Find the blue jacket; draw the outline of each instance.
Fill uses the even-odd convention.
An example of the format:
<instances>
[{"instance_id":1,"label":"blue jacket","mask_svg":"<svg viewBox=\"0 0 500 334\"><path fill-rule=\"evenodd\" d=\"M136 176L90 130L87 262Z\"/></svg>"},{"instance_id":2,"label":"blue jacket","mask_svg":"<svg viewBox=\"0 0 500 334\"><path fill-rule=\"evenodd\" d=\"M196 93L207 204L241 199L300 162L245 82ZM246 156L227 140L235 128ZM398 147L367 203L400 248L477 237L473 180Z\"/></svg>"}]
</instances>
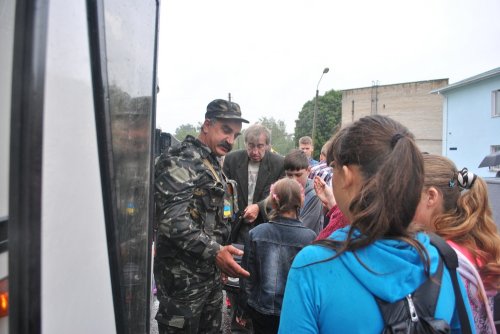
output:
<instances>
[{"instance_id":1,"label":"blue jacket","mask_svg":"<svg viewBox=\"0 0 500 334\"><path fill-rule=\"evenodd\" d=\"M373 295L385 301L394 302L411 293L427 279L421 259L416 249L403 241L383 239L355 252L346 252L336 259L308 265L315 262L327 259L335 254L333 250L317 245L306 247L296 256L288 277L278 333L381 333L384 326L383 320ZM460 326L455 305L455 298L449 272L445 267L443 272L442 283L435 314L435 318L444 319L449 323L453 333L460 333ZM426 249L429 255L432 274L437 270L439 256L438 251L431 245L427 235L419 233L416 238ZM337 240L345 240L349 226L333 233L329 238ZM469 320L473 323L466 293L461 285L464 300L469 314Z\"/></svg>"},{"instance_id":2,"label":"blue jacket","mask_svg":"<svg viewBox=\"0 0 500 334\"><path fill-rule=\"evenodd\" d=\"M249 271L251 275L249 279L241 279L240 284L247 298L248 305L260 313L271 315L280 315L285 285L290 267L295 256L303 247L310 244L315 239L316 235L313 231L307 228L298 220L280 217L270 222L259 225L250 231L248 240L245 246L242 262L242 266Z\"/></svg>"}]
</instances>

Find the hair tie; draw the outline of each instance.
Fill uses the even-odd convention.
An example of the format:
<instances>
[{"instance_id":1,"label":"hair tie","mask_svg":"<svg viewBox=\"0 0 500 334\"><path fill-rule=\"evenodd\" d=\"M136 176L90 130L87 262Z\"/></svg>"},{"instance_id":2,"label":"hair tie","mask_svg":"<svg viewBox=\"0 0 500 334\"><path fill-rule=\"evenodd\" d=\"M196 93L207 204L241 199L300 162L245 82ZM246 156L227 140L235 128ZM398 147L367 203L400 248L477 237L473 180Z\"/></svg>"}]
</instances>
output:
<instances>
[{"instance_id":1,"label":"hair tie","mask_svg":"<svg viewBox=\"0 0 500 334\"><path fill-rule=\"evenodd\" d=\"M405 136L401 135L403 134L397 133L396 134L392 136L391 141L391 148L394 148L396 144L399 140L400 139Z\"/></svg>"},{"instance_id":2,"label":"hair tie","mask_svg":"<svg viewBox=\"0 0 500 334\"><path fill-rule=\"evenodd\" d=\"M466 189L470 189L473 185L477 177L474 173L470 172L469 172L467 168L463 168L461 171L457 172L457 178L458 184L461 188Z\"/></svg>"}]
</instances>

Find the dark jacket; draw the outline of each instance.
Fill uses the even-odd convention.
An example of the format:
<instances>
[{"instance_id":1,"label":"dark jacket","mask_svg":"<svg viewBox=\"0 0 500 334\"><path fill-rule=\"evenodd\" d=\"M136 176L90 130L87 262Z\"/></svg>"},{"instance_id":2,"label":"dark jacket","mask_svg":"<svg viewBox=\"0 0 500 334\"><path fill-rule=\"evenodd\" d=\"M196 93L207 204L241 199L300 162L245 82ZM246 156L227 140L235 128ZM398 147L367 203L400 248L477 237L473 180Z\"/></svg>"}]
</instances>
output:
<instances>
[{"instance_id":1,"label":"dark jacket","mask_svg":"<svg viewBox=\"0 0 500 334\"><path fill-rule=\"evenodd\" d=\"M313 231L307 228L298 220L280 217L270 222L262 224L251 230L246 244L242 261L242 266L249 271L251 275L249 279L241 279L240 283L248 305L258 312L269 315L280 316L286 280L294 257L302 248L310 244L315 239L316 235Z\"/></svg>"},{"instance_id":2,"label":"dark jacket","mask_svg":"<svg viewBox=\"0 0 500 334\"><path fill-rule=\"evenodd\" d=\"M268 151L265 155L260 164L253 198L253 202L259 204L259 215L253 224L244 224L240 230L239 235L238 242L244 244L250 228L264 222L264 217L266 217L264 210L264 200L269 194L271 185L279 179L284 177L284 157L278 154ZM223 170L228 179L237 181L238 201L238 207L242 212L248 205L248 170L249 158L246 150L240 150L229 153L224 157Z\"/></svg>"}]
</instances>

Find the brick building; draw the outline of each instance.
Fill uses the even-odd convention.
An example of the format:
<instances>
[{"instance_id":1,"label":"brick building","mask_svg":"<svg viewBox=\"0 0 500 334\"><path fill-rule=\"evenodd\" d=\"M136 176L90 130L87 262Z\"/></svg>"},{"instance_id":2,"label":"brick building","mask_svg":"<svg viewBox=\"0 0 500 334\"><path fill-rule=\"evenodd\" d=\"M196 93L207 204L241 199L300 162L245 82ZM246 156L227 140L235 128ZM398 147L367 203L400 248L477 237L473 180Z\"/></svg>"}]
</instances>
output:
<instances>
[{"instance_id":1,"label":"brick building","mask_svg":"<svg viewBox=\"0 0 500 334\"><path fill-rule=\"evenodd\" d=\"M443 98L430 92L448 85L448 79L433 80L386 85L374 85L370 87L342 90L342 127L364 116L376 114L388 116L406 125L415 136L418 145L422 151L441 155L442 149L442 138L443 118L442 114Z\"/></svg>"}]
</instances>

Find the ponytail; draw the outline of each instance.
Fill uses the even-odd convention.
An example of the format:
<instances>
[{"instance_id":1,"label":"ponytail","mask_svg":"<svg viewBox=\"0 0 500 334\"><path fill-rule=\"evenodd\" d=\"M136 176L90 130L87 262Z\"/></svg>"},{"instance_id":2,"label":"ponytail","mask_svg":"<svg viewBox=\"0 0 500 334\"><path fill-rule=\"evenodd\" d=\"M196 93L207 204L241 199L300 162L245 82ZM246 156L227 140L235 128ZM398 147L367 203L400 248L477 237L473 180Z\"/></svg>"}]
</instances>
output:
<instances>
[{"instance_id":1,"label":"ponytail","mask_svg":"<svg viewBox=\"0 0 500 334\"><path fill-rule=\"evenodd\" d=\"M297 182L295 179L283 178L274 183L271 187L270 191L269 200L273 208L269 215L270 220L275 219L286 212L294 212L297 218L302 204L302 198L304 191L302 185Z\"/></svg>"},{"instance_id":2,"label":"ponytail","mask_svg":"<svg viewBox=\"0 0 500 334\"><path fill-rule=\"evenodd\" d=\"M480 274L486 288L500 291L500 239L489 202L487 185L484 180L471 172L466 168L458 171L454 163L446 157L426 153L424 157L425 179L424 188L434 187L441 193L443 200L443 213L435 216L431 223L433 230L444 239L451 240L467 249L474 256Z\"/></svg>"},{"instance_id":3,"label":"ponytail","mask_svg":"<svg viewBox=\"0 0 500 334\"><path fill-rule=\"evenodd\" d=\"M424 174L422 154L416 145L413 136L406 127L387 117L376 115L362 118L337 133L333 139L327 155L333 159L337 168L347 165L358 165L363 179L363 184L359 193L352 200L349 206L349 213L352 218L350 230L346 240L339 249L337 242L329 245L340 253L346 251L353 251L364 247L379 239L386 237L401 239L415 246L428 266L427 255L424 248L415 240L408 228L414 215L419 202L423 186ZM353 234L355 230L360 230L362 237L354 238Z\"/></svg>"}]
</instances>

